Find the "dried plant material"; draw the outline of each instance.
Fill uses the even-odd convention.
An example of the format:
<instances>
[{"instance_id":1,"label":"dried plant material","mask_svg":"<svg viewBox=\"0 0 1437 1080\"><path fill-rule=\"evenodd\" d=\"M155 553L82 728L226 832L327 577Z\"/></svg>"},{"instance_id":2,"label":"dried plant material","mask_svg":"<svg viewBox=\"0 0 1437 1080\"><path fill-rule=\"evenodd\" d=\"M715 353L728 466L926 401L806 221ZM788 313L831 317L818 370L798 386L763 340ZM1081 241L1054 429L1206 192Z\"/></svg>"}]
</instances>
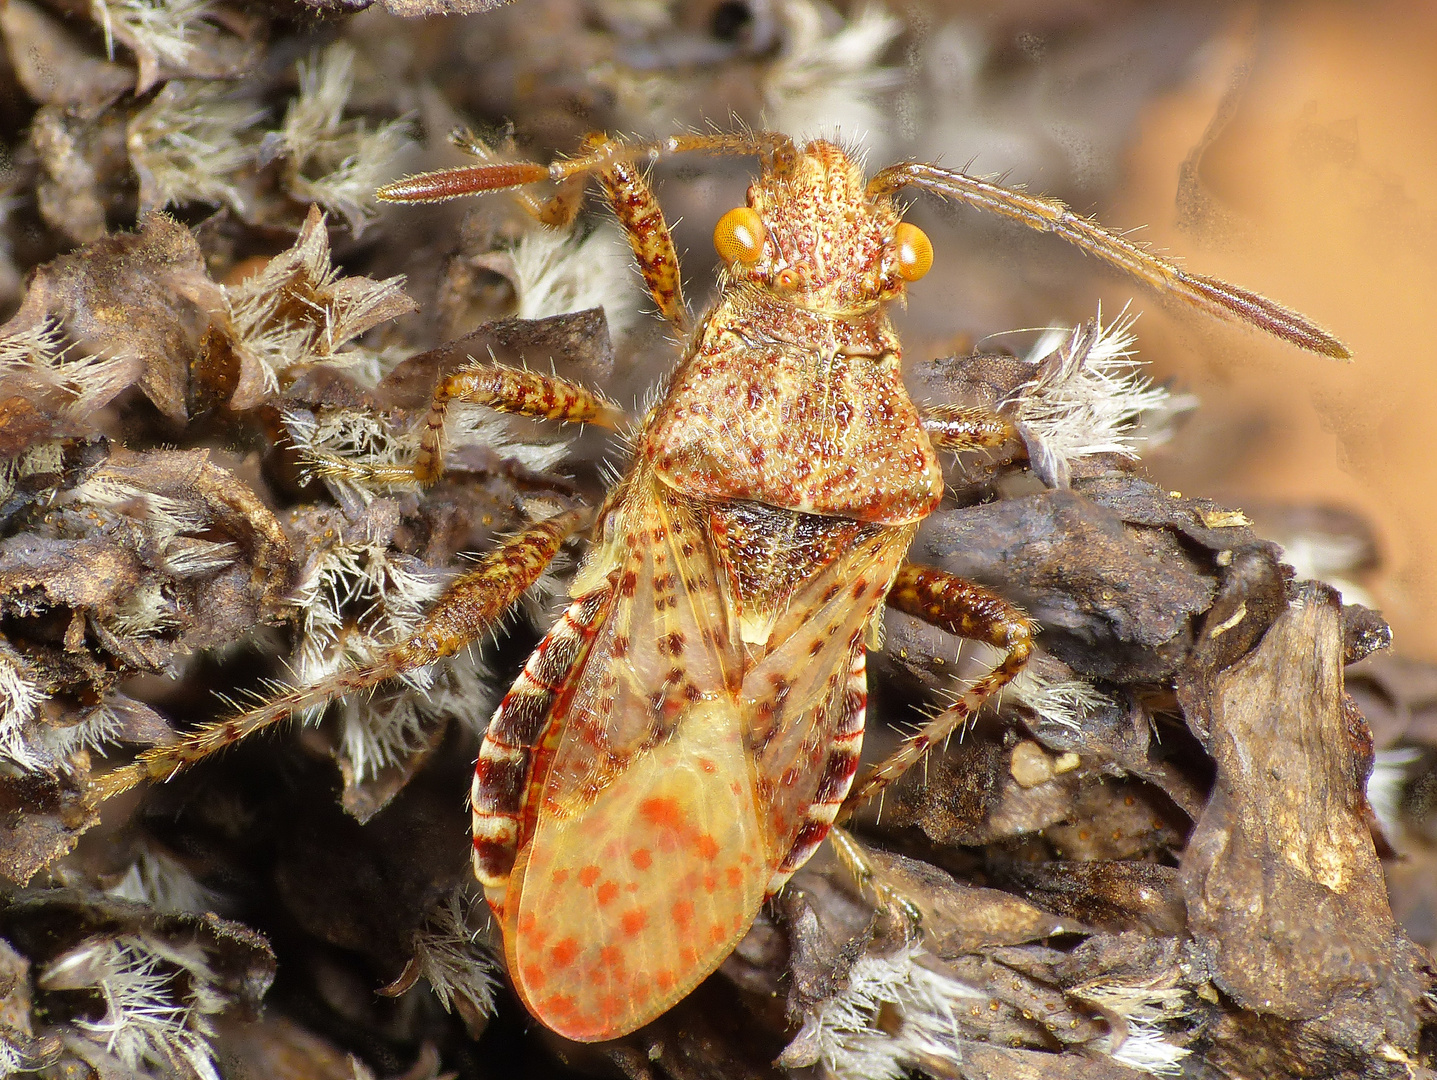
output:
<instances>
[{"instance_id":1,"label":"dried plant material","mask_svg":"<svg viewBox=\"0 0 1437 1080\"><path fill-rule=\"evenodd\" d=\"M107 357L93 355L65 342L65 336L59 325L45 319L27 326L12 322L0 331L0 389L45 410L48 416L81 419L106 405L135 380L143 362L137 357L122 355ZM18 462L21 456L18 445L11 459Z\"/></svg>"},{"instance_id":2,"label":"dried plant material","mask_svg":"<svg viewBox=\"0 0 1437 1080\"><path fill-rule=\"evenodd\" d=\"M161 847L151 844L140 849L118 882L104 891L106 895L116 899L132 901L162 913L186 913L199 915L216 910L219 894L200 883L185 864Z\"/></svg>"},{"instance_id":3,"label":"dried plant material","mask_svg":"<svg viewBox=\"0 0 1437 1080\"><path fill-rule=\"evenodd\" d=\"M353 86L356 54L351 46L341 42L299 66L300 92L290 105L276 139L264 152L267 159L285 157L286 190L297 200L315 204L343 216L356 236L376 214L374 189L398 175L398 159L410 144L405 121L388 121L371 130L363 120L343 119Z\"/></svg>"},{"instance_id":4,"label":"dried plant material","mask_svg":"<svg viewBox=\"0 0 1437 1080\"><path fill-rule=\"evenodd\" d=\"M1035 473L1051 487L1069 487L1076 460L1107 455L1137 457L1137 422L1146 415L1161 415L1170 409L1170 395L1139 374L1142 363L1133 359L1134 334L1130 331L1135 318L1124 314L1105 328L1099 312L1098 318L1067 333L1049 331L1032 349L1030 355L1039 359L1032 379L1016 389L1003 407L1016 423Z\"/></svg>"},{"instance_id":5,"label":"dried plant material","mask_svg":"<svg viewBox=\"0 0 1437 1080\"><path fill-rule=\"evenodd\" d=\"M982 992L953 977L920 950L913 947L888 956L865 956L847 971L847 986L810 1019L780 1061L793 1067L820 1061L826 1073L842 1080L895 1080L911 1069L960 1060L962 1054L956 1036L956 1014L986 1000Z\"/></svg>"},{"instance_id":6,"label":"dried plant material","mask_svg":"<svg viewBox=\"0 0 1437 1080\"><path fill-rule=\"evenodd\" d=\"M416 18L428 16L455 16L476 14L491 11L512 2L512 0L380 0L384 9L394 15L406 18ZM327 6L326 0L305 0L321 7Z\"/></svg>"},{"instance_id":7,"label":"dried plant material","mask_svg":"<svg viewBox=\"0 0 1437 1080\"><path fill-rule=\"evenodd\" d=\"M81 834L97 823L99 816L86 797L85 777L61 772L57 774L29 773L5 776L0 781L0 877L20 885L27 883L40 871L74 848Z\"/></svg>"},{"instance_id":8,"label":"dried plant material","mask_svg":"<svg viewBox=\"0 0 1437 1080\"><path fill-rule=\"evenodd\" d=\"M199 249L188 229L162 214L146 216L139 232L98 240L78 254L53 259L33 278L21 309L0 331L7 336L35 334L55 322L83 349L110 359L131 358L138 363L138 385L162 412L178 421L187 418L188 370L213 311L223 311L224 296L209 278Z\"/></svg>"},{"instance_id":9,"label":"dried plant material","mask_svg":"<svg viewBox=\"0 0 1437 1080\"><path fill-rule=\"evenodd\" d=\"M295 687L317 686L337 672L371 663L394 643L407 639L441 592L447 577L393 547L400 520L399 508L391 501L379 500L352 522L333 512L295 523L312 540L290 600L299 616L298 641L290 663ZM339 719L338 758L345 777L345 805L363 822L385 805L435 748L449 719L471 722L488 714L493 701L488 672L480 659L470 656L446 665L443 669L417 671L394 687L341 700L330 709ZM391 769L401 773L362 800L360 793Z\"/></svg>"},{"instance_id":10,"label":"dried plant material","mask_svg":"<svg viewBox=\"0 0 1437 1080\"><path fill-rule=\"evenodd\" d=\"M240 14L228 11L214 0L91 0L90 15L104 32L108 51L113 58L116 41L133 52L139 68L134 88L136 97L147 93L161 78L233 78L243 75L259 61L258 42L251 39L254 28Z\"/></svg>"},{"instance_id":11,"label":"dried plant material","mask_svg":"<svg viewBox=\"0 0 1437 1080\"><path fill-rule=\"evenodd\" d=\"M227 206L243 216L252 213L251 197L241 188L237 174L254 163L257 141L254 129L264 118L266 112L225 84L186 80L171 80L128 121L126 139L131 162L140 183L140 207L142 214L194 201Z\"/></svg>"},{"instance_id":12,"label":"dried plant material","mask_svg":"<svg viewBox=\"0 0 1437 1080\"><path fill-rule=\"evenodd\" d=\"M1052 860L1034 865L1015 860L1004 869L1003 879L1045 910L1065 915L1093 927L1115 931L1146 928L1159 933L1177 935L1184 930L1186 913L1176 869L1151 862L1111 860L1079 861Z\"/></svg>"},{"instance_id":13,"label":"dried plant material","mask_svg":"<svg viewBox=\"0 0 1437 1080\"><path fill-rule=\"evenodd\" d=\"M116 123L111 116L88 122L57 106L45 105L37 112L28 132L30 144L43 172L43 178L35 190L36 203L45 221L74 243L85 243L98 240L106 234L107 208L105 181L113 172Z\"/></svg>"},{"instance_id":14,"label":"dried plant material","mask_svg":"<svg viewBox=\"0 0 1437 1080\"><path fill-rule=\"evenodd\" d=\"M378 324L415 310L415 303L402 292L400 276L377 282L363 277L344 277L332 266L324 216L313 206L292 248L270 260L262 270L225 290L232 346L240 356L240 369L232 408L250 408L292 381L310 365L324 363L364 367L374 363L374 354L349 344L352 340Z\"/></svg>"},{"instance_id":15,"label":"dried plant material","mask_svg":"<svg viewBox=\"0 0 1437 1080\"><path fill-rule=\"evenodd\" d=\"M1427 962L1394 922L1362 809L1366 763L1357 758L1340 706L1342 642L1338 603L1329 588L1307 584L1250 654L1216 677L1209 744L1218 766L1216 786L1183 858L1183 882L1193 933L1215 956L1214 982L1235 1002L1283 1025L1291 1041L1278 1059L1307 1070L1321 1060L1334 1076L1400 1076L1417 1053L1417 1032L1426 1014ZM1223 1037L1225 1059L1275 1064L1273 1043L1250 1044L1238 1024Z\"/></svg>"},{"instance_id":16,"label":"dried plant material","mask_svg":"<svg viewBox=\"0 0 1437 1080\"><path fill-rule=\"evenodd\" d=\"M611 226L602 225L593 229L573 228L565 230L531 229L507 250L475 260L477 264L504 275L512 282L516 297L515 317L527 320L539 320L601 307L613 334L622 335L634 327L640 313L629 267L631 259L621 234Z\"/></svg>"},{"instance_id":17,"label":"dried plant material","mask_svg":"<svg viewBox=\"0 0 1437 1080\"><path fill-rule=\"evenodd\" d=\"M91 55L60 25L41 9L23 0L15 0L0 11L0 24L11 66L24 89L36 102L73 109L83 114L97 114L134 85L134 71Z\"/></svg>"},{"instance_id":18,"label":"dried plant material","mask_svg":"<svg viewBox=\"0 0 1437 1080\"><path fill-rule=\"evenodd\" d=\"M1121 681L1152 681L1175 669L1191 646L1190 618L1208 608L1217 587L1209 572L1193 564L1176 538L1160 529L1134 527L1113 511L1085 497L1081 489L1011 499L950 514L937 514L924 525L915 544L915 555L964 577L998 587L1044 622L1043 647L1081 674Z\"/></svg>"},{"instance_id":19,"label":"dried plant material","mask_svg":"<svg viewBox=\"0 0 1437 1080\"><path fill-rule=\"evenodd\" d=\"M762 83L766 125L797 137L812 137L837 132L846 137L862 139L872 149L885 155L889 118L885 115L883 97L899 85L898 70L881 65L882 58L902 30L902 24L877 4L865 4L848 20L820 0L781 0L776 6L783 30L783 43L776 61L769 66Z\"/></svg>"},{"instance_id":20,"label":"dried plant material","mask_svg":"<svg viewBox=\"0 0 1437 1080\"><path fill-rule=\"evenodd\" d=\"M483 913L478 901L470 896L467 886L459 886L443 901L414 939L414 963L417 976L425 980L442 1006L449 1011L457 1010L464 1019L469 1031L477 1036L495 1009L495 997L498 986L494 971L497 962L481 941L481 930L472 928L471 923L483 921Z\"/></svg>"},{"instance_id":21,"label":"dried plant material","mask_svg":"<svg viewBox=\"0 0 1437 1080\"><path fill-rule=\"evenodd\" d=\"M212 1044L225 1075L264 1077L268 1080L360 1080L362 1067L354 1056L275 1010L270 1010L258 1021L220 1016L215 1024L216 1032Z\"/></svg>"},{"instance_id":22,"label":"dried plant material","mask_svg":"<svg viewBox=\"0 0 1437 1080\"><path fill-rule=\"evenodd\" d=\"M1368 1060L1401 1076L1432 1066L1431 976L1386 918L1370 855L1349 891L1303 888L1291 856L1374 837L1397 916L1419 942L1436 942L1437 678L1426 664L1380 655L1391 635L1380 613L1348 604L1324 664L1352 663L1338 728L1323 727L1307 806L1233 765L1301 757L1274 744L1314 710L1285 704L1280 724L1250 721L1255 666L1313 681L1313 640L1286 627L1295 576L1380 584L1362 521L1187 497L1311 448L1232 435L1149 464L1161 487L1135 465L1192 399L1147 383L1125 317L1031 335L1022 355L942 355L1091 306L1088 270L999 229L929 214L936 287L915 292L902 337L915 401L998 409L1013 429L1002 444L945 460L948 494L923 543L1024 603L1044 621L1025 672L903 783L847 823L865 860L857 883L825 847L763 911L716 978L632 1036L586 1050L548 1038L511 998L497 937L468 872L466 789L488 712L570 594L572 564L564 554L476 651L305 713L280 737L254 740L96 816L85 785L278 683L320 683L406 638L446 585L516 530L576 501L597 505L623 440L460 405L438 483L413 481L419 438L438 381L473 363L556 373L629 406L673 360L673 346L644 322L629 257L604 214L541 232L506 200L375 216L371 186L402 168L410 113L430 140L468 119L540 164L561 159L587 129L665 136L713 116L862 138L885 155L974 164L1084 207L1108 203L1147 96L1182 89L1194 57L1213 55L1220 18L1138 7L1077 16L1013 10L977 22L957 10L779 1L560 4L422 24L328 0L304 3L319 25L209 0L97 0L77 23L16 0L0 12L11 70L13 157L0 197L0 299L21 300L21 272L36 275L31 300L0 333L0 874L47 889L0 899L0 1070L140 1080L248 1073L285 1080L430 1080L485 1071L616 1073L646 1080L912 1074L948 1079L1355 1074ZM878 757L920 719L962 697L996 656L894 609L868 662L867 749ZM706 253L713 221L743 196L721 165L653 169L680 250ZM223 943L200 912L221 906L274 933L286 980L253 1021L272 963L265 948ZM1216 829L1259 864L1203 863ZM1284 919L1338 931L1282 953ZM1161 318L1143 353L1180 372ZM170 205L193 229L155 218L130 235L140 211ZM1308 172L1347 168L1349 140L1341 142ZM1207 349L1225 371L1250 341ZM707 276L688 255L692 314ZM407 12L479 5L403 0Z\"/></svg>"},{"instance_id":23,"label":"dried plant material","mask_svg":"<svg viewBox=\"0 0 1437 1080\"><path fill-rule=\"evenodd\" d=\"M39 968L35 986L64 1035L71 1069L81 1061L107 1075L118 1069L137 1071L153 1065L169 1076L217 1080L210 1045L214 1017L228 1009L252 1010L273 979L276 961L264 939L242 927L211 916L155 915L144 906L71 890L51 889L8 893L0 913L7 937Z\"/></svg>"}]
</instances>

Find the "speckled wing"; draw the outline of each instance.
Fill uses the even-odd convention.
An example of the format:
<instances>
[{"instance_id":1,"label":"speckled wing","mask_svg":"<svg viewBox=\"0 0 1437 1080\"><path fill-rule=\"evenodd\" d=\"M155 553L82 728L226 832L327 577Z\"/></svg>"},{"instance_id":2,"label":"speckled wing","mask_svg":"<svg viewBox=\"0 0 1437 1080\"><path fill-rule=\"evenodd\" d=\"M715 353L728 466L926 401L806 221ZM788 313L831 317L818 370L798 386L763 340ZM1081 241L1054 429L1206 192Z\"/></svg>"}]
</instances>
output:
<instances>
[{"instance_id":1,"label":"speckled wing","mask_svg":"<svg viewBox=\"0 0 1437 1080\"><path fill-rule=\"evenodd\" d=\"M713 533L727 574L744 651L745 674L739 696L754 753L761 816L784 852L768 888L775 891L821 842L858 766L866 704L865 633L910 545L915 526L890 526L792 512L753 504L717 504L711 512Z\"/></svg>"},{"instance_id":2,"label":"speckled wing","mask_svg":"<svg viewBox=\"0 0 1437 1080\"><path fill-rule=\"evenodd\" d=\"M616 590L612 610L597 634L564 714L553 717L539 746L516 859L503 912L506 951L515 987L536 1017L562 1035L585 1042L618 1037L668 1009L720 964L755 916L774 868L784 853L761 813L745 720L735 694L742 671L728 607L697 507L640 474L611 523L607 553Z\"/></svg>"}]
</instances>

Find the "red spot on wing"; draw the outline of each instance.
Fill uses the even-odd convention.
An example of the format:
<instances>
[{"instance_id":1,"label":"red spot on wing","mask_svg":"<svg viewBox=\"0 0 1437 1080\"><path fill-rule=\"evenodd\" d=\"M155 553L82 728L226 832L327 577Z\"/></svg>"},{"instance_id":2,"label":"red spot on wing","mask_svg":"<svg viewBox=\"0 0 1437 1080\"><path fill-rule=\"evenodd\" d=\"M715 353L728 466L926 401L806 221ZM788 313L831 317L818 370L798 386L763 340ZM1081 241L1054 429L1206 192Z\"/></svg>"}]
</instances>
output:
<instances>
[{"instance_id":1,"label":"red spot on wing","mask_svg":"<svg viewBox=\"0 0 1437 1080\"><path fill-rule=\"evenodd\" d=\"M569 872L567 868L561 868L554 871L551 877L552 881L556 886L563 885L567 880L569 876Z\"/></svg>"},{"instance_id":2,"label":"red spot on wing","mask_svg":"<svg viewBox=\"0 0 1437 1080\"><path fill-rule=\"evenodd\" d=\"M557 993L550 996L544 1000L543 1007L549 1013L556 1016L566 1016L574 1012L576 1007L576 999L571 995Z\"/></svg>"},{"instance_id":3,"label":"red spot on wing","mask_svg":"<svg viewBox=\"0 0 1437 1080\"><path fill-rule=\"evenodd\" d=\"M579 952L579 943L572 937L566 937L555 944L550 951L551 960L556 967L566 967L573 963Z\"/></svg>"},{"instance_id":4,"label":"red spot on wing","mask_svg":"<svg viewBox=\"0 0 1437 1080\"><path fill-rule=\"evenodd\" d=\"M667 993L675 985L675 977L672 971L666 970L662 970L654 974L654 978L655 984L661 992Z\"/></svg>"},{"instance_id":5,"label":"red spot on wing","mask_svg":"<svg viewBox=\"0 0 1437 1080\"><path fill-rule=\"evenodd\" d=\"M644 929L648 921L648 912L641 908L636 908L625 912L620 919L620 927L626 936L635 936Z\"/></svg>"},{"instance_id":6,"label":"red spot on wing","mask_svg":"<svg viewBox=\"0 0 1437 1080\"><path fill-rule=\"evenodd\" d=\"M620 890L618 885L614 882L610 881L606 881L600 885L596 892L596 899L601 906L605 906L618 897Z\"/></svg>"},{"instance_id":7,"label":"red spot on wing","mask_svg":"<svg viewBox=\"0 0 1437 1080\"><path fill-rule=\"evenodd\" d=\"M694 903L690 900L685 899L674 902L671 911L674 922L681 930L687 930L691 924L695 911Z\"/></svg>"},{"instance_id":8,"label":"red spot on wing","mask_svg":"<svg viewBox=\"0 0 1437 1080\"><path fill-rule=\"evenodd\" d=\"M599 867L595 865L589 865L582 868L578 874L578 879L581 885L587 888L593 886L598 880L601 875L601 871Z\"/></svg>"},{"instance_id":9,"label":"red spot on wing","mask_svg":"<svg viewBox=\"0 0 1437 1080\"><path fill-rule=\"evenodd\" d=\"M736 889L741 888L744 882L744 873L738 866L730 866L725 869L724 873L727 884L732 888Z\"/></svg>"},{"instance_id":10,"label":"red spot on wing","mask_svg":"<svg viewBox=\"0 0 1437 1080\"><path fill-rule=\"evenodd\" d=\"M651 852L646 848L640 848L633 851L630 856L631 861L636 868L641 871L646 871L652 866L653 860Z\"/></svg>"},{"instance_id":11,"label":"red spot on wing","mask_svg":"<svg viewBox=\"0 0 1437 1080\"><path fill-rule=\"evenodd\" d=\"M673 797L654 797L639 802L639 810L643 817L653 825L673 829L681 829L688 817L678 799Z\"/></svg>"},{"instance_id":12,"label":"red spot on wing","mask_svg":"<svg viewBox=\"0 0 1437 1080\"><path fill-rule=\"evenodd\" d=\"M711 834L706 833L699 836L695 842L695 850L703 859L711 861L718 855L720 849L718 843Z\"/></svg>"}]
</instances>

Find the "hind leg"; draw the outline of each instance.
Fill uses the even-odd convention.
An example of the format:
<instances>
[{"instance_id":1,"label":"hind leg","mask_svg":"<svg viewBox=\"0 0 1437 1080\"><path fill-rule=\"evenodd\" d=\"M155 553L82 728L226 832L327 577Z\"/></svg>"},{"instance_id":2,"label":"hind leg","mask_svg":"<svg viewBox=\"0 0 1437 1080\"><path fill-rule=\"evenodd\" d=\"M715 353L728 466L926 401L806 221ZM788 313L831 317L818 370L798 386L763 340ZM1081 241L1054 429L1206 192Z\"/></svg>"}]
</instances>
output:
<instances>
[{"instance_id":1,"label":"hind leg","mask_svg":"<svg viewBox=\"0 0 1437 1080\"><path fill-rule=\"evenodd\" d=\"M941 742L976 715L981 705L1019 675L1031 654L1036 625L1018 609L990 590L938 569L909 563L901 567L886 600L892 606L962 638L984 642L1005 652L996 666L966 690L959 700L929 720L922 728L864 776L846 798L836 820L845 821L858 806L901 777L933 744Z\"/></svg>"},{"instance_id":2,"label":"hind leg","mask_svg":"<svg viewBox=\"0 0 1437 1080\"><path fill-rule=\"evenodd\" d=\"M454 580L439 598L417 631L407 640L392 646L372 666L335 673L317 684L290 688L229 718L200 725L173 744L152 747L132 763L113 770L91 782L91 801L97 803L147 780L167 780L181 770L293 714L373 686L452 655L489 632L512 603L535 582L556 555L564 540L589 522L593 512L583 509L564 512L537 524L484 557L475 568Z\"/></svg>"}]
</instances>

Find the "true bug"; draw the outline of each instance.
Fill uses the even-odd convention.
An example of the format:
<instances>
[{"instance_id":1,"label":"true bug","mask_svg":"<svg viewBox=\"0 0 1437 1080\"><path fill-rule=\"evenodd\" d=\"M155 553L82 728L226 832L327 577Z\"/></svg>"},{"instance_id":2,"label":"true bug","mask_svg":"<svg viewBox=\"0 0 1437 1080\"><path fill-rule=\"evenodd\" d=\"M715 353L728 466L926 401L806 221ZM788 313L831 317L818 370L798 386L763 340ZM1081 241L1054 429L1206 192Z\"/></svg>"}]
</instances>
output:
<instances>
[{"instance_id":1,"label":"true bug","mask_svg":"<svg viewBox=\"0 0 1437 1080\"><path fill-rule=\"evenodd\" d=\"M937 508L945 488L937 450L1002 446L1015 432L1003 416L981 409L918 410L901 384L901 347L885 309L928 271L933 249L921 230L902 221L893 194L910 185L1056 233L1168 294L1332 357L1347 357L1345 346L1302 317L1249 291L1186 272L1054 202L923 163L898 163L867 179L841 147L766 133L679 136L651 143L590 138L582 155L550 165L495 161L409 178L380 191L389 201L430 201L556 180L561 191L546 203L518 192L538 220L561 224L576 213L586 178L596 175L629 240L653 300L687 342L664 392L637 427L633 464L598 511L570 510L530 528L450 585L417 634L370 667L283 694L232 719L200 728L176 746L156 748L97 782L102 796L177 769L289 713L449 656L480 635L535 580L569 534L589 527L590 548L570 588L572 603L536 649L493 717L481 747L472 793L475 870L501 926L512 983L532 1013L556 1032L585 1042L622 1036L667 1010L724 960L770 896L809 858L839 815L890 782L1019 673L1030 653L1034 625L995 593L904 558L919 522ZM855 785L866 705L865 642L887 602L963 637L980 639L1004 652L994 669ZM757 155L762 166L744 205L722 216L713 236L724 266L717 302L691 327L669 230L637 163L686 150ZM476 363L439 382L413 465L393 471L428 484L443 470L448 402L459 399L530 416L619 427L625 413L601 395L552 377Z\"/></svg>"}]
</instances>

